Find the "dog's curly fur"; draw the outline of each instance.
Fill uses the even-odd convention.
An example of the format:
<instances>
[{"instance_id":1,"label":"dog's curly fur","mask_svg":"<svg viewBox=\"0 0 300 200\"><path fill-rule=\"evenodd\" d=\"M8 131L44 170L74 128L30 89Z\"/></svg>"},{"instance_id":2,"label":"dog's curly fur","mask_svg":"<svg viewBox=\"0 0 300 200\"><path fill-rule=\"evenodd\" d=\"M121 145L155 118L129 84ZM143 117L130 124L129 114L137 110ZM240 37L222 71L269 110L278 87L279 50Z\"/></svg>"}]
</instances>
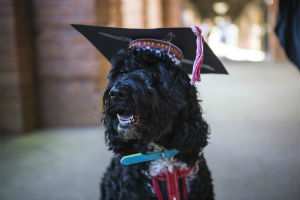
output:
<instances>
[{"instance_id":1,"label":"dog's curly fur","mask_svg":"<svg viewBox=\"0 0 300 200\"><path fill-rule=\"evenodd\" d=\"M147 174L149 168L150 162L135 164L127 166L121 164L119 159L123 156L136 153L145 153L152 150L150 144L154 144L167 149L176 149L180 151L174 158L177 162L184 163L188 166L192 166L198 163L198 172L188 179L189 190L188 195L188 199L204 199L206 200L214 198L212 182L210 174L201 151L207 144L209 127L203 118L195 87L190 85L190 80L188 76L182 68L175 66L166 53L154 51L149 49L132 48L128 50L122 50L111 60L112 68L108 76L109 82L105 91L103 99L104 105L104 114L103 123L106 129L105 134L107 145L115 154L109 167L103 178L101 186L101 199L110 200L144 200L157 199L151 188L151 180ZM116 114L130 115L134 116L135 122L123 128L121 128ZM116 89L117 94L113 93Z\"/></svg>"}]
</instances>

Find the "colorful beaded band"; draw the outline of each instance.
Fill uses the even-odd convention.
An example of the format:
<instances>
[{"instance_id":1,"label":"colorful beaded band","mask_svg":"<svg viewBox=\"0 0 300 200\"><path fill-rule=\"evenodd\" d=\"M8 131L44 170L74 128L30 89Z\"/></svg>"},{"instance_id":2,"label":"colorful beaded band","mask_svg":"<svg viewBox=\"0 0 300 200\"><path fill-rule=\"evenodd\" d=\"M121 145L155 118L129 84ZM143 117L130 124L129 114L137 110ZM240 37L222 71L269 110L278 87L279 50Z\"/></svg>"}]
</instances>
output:
<instances>
[{"instance_id":1,"label":"colorful beaded band","mask_svg":"<svg viewBox=\"0 0 300 200\"><path fill-rule=\"evenodd\" d=\"M176 60L179 60L181 64L181 62L183 55L183 53L178 47L171 43L164 41L160 40L148 39L138 39L130 42L129 47L129 48L136 47L142 47L160 49L168 52L169 55L171 55L171 57L176 57Z\"/></svg>"}]
</instances>

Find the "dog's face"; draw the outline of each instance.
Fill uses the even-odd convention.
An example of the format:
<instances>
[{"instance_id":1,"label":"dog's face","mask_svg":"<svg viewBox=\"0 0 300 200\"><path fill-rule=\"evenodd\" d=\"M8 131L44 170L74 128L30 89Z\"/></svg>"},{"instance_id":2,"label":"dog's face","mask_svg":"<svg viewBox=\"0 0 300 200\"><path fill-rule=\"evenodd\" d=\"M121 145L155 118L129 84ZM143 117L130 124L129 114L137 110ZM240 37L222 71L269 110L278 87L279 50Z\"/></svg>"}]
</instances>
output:
<instances>
[{"instance_id":1,"label":"dog's face","mask_svg":"<svg viewBox=\"0 0 300 200\"><path fill-rule=\"evenodd\" d=\"M112 68L109 74L109 82L105 91L103 99L104 105L104 115L103 122L106 128L105 133L106 141L110 149L119 154L125 155L138 152L147 152L151 143L154 143L160 146L169 149L175 148L181 152L176 157L183 162L192 164L198 159L198 155L202 148L207 145L208 125L202 117L201 107L198 103L196 91L195 87L190 85L190 79L182 68L176 66L164 52L158 53L150 50L141 50L137 48L127 50L122 50L111 60Z\"/></svg>"},{"instance_id":2,"label":"dog's face","mask_svg":"<svg viewBox=\"0 0 300 200\"><path fill-rule=\"evenodd\" d=\"M109 82L104 95L104 112L106 120L108 119L114 129L123 140L142 140L147 143L155 141L165 134L173 129L177 120L180 120L180 115L183 109L187 104L188 100L186 96L187 92L190 88L188 76L182 70L175 66L169 58L165 55L157 56L155 52L145 50L141 51L137 49L122 51L112 60L112 68L109 75Z\"/></svg>"}]
</instances>

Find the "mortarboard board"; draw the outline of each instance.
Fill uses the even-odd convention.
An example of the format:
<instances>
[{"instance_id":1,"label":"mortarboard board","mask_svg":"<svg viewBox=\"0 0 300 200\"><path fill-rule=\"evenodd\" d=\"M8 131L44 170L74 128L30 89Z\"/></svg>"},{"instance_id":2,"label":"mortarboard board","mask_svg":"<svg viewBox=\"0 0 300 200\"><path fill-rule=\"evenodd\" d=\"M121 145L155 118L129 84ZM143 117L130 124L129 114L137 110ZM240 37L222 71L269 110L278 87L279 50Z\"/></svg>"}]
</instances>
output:
<instances>
[{"instance_id":1,"label":"mortarboard board","mask_svg":"<svg viewBox=\"0 0 300 200\"><path fill-rule=\"evenodd\" d=\"M89 40L106 58L110 61L113 56L117 54L119 50L129 48L135 46L140 47L157 48L158 44L162 50L161 44L171 44L167 47L174 47L174 54L179 53L175 56L180 60L180 64L188 74L193 73L193 68L197 48L196 42L198 38L193 32L192 28L167 28L145 29L133 29L109 27L101 26L79 25L72 24L72 26ZM202 38L201 38L204 57L201 61L202 64L201 73L205 73L228 74L224 66ZM170 40L165 38L169 36L171 36ZM201 35L201 30L197 27L200 31ZM142 45L146 42L146 45Z\"/></svg>"}]
</instances>

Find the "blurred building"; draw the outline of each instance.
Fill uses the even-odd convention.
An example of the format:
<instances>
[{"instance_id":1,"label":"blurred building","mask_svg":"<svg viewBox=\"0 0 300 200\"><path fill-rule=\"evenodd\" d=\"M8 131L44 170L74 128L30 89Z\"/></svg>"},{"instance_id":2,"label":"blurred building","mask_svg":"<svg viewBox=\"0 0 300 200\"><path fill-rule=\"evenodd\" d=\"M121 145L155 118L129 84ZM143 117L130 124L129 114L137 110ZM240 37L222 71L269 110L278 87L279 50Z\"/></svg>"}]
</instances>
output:
<instances>
[{"instance_id":1,"label":"blurred building","mask_svg":"<svg viewBox=\"0 0 300 200\"><path fill-rule=\"evenodd\" d=\"M92 126L101 124L101 97L106 84L106 77L110 67L108 61L84 38L72 28L69 24L84 24L138 28L171 27L204 23L208 27L207 37L212 25L219 19L230 19L233 28L231 32L236 35L226 41L240 48L252 48L256 50L267 51L271 58L282 58L283 56L277 41L272 32L276 11L277 1L254 0L250 1L235 0L227 1L227 11L217 11L214 5L217 1L193 0L68 0L0 0L0 132L4 134L19 133L41 128L69 126ZM249 27L252 27L252 31L255 37L248 39Z\"/></svg>"},{"instance_id":2,"label":"blurred building","mask_svg":"<svg viewBox=\"0 0 300 200\"><path fill-rule=\"evenodd\" d=\"M0 0L0 82L0 133L21 132L41 128L64 126L88 126L101 124L101 98L106 82L106 78L109 67L108 63L93 46L76 31L69 24L86 24L110 26L139 27L181 26L181 0L175 0L55 0L31 0L27 1L17 0ZM162 12L168 8L169 12Z\"/></svg>"}]
</instances>

